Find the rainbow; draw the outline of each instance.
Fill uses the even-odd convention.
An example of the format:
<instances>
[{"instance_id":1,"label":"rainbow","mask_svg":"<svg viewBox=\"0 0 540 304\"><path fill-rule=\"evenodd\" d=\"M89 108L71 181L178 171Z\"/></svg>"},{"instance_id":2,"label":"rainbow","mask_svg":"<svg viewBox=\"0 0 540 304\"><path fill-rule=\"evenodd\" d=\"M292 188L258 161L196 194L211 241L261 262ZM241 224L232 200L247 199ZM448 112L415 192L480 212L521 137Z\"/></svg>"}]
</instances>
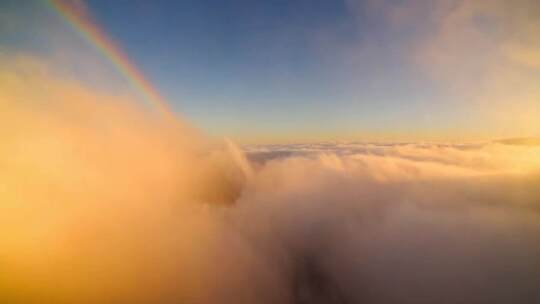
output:
<instances>
[{"instance_id":1,"label":"rainbow","mask_svg":"<svg viewBox=\"0 0 540 304\"><path fill-rule=\"evenodd\" d=\"M134 89L139 92L148 104L155 109L165 118L171 118L174 116L166 102L159 93L130 60L120 47L111 40L104 31L87 16L82 8L77 6L77 2L57 0L50 0L48 1L54 10L59 13L68 24L79 33L100 53L120 72Z\"/></svg>"}]
</instances>

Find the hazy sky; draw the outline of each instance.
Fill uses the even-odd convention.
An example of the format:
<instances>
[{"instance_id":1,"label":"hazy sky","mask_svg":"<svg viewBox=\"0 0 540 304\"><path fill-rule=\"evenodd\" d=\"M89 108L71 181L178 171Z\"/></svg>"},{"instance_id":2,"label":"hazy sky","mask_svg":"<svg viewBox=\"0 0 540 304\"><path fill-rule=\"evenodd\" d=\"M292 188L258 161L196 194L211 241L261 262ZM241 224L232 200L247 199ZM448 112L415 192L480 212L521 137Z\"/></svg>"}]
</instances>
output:
<instances>
[{"instance_id":1,"label":"hazy sky","mask_svg":"<svg viewBox=\"0 0 540 304\"><path fill-rule=\"evenodd\" d=\"M118 44L178 113L212 135L231 137L242 142L337 140L467 140L540 135L540 55L540 2L533 0L504 1L428 0L348 1L236 1L183 0L179 1L124 1L91 0L77 3ZM40 57L58 70L99 89L112 90L130 90L120 74L45 1L2 1L0 7L0 50L8 56L20 55Z\"/></svg>"}]
</instances>

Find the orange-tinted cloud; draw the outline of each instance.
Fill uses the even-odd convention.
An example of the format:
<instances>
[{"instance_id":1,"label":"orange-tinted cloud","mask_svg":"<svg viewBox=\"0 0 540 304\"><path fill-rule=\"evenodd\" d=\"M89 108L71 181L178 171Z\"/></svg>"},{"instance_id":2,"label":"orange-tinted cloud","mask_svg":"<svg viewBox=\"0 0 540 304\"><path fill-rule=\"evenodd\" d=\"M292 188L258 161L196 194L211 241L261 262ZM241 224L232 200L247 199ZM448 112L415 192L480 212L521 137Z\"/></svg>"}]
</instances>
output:
<instances>
[{"instance_id":1,"label":"orange-tinted cloud","mask_svg":"<svg viewBox=\"0 0 540 304\"><path fill-rule=\"evenodd\" d=\"M247 147L248 157L234 145L214 143L185 124L164 122L139 106L127 96L116 96L95 90L58 76L50 67L33 58L21 57L3 62L0 78L0 213L0 302L12 303L173 303L301 303L310 302L417 303L420 298L430 303L441 298L470 303L497 303L540 297L537 287L540 225L539 190L539 145L516 145L517 141L473 144L383 144L336 143Z\"/></svg>"}]
</instances>

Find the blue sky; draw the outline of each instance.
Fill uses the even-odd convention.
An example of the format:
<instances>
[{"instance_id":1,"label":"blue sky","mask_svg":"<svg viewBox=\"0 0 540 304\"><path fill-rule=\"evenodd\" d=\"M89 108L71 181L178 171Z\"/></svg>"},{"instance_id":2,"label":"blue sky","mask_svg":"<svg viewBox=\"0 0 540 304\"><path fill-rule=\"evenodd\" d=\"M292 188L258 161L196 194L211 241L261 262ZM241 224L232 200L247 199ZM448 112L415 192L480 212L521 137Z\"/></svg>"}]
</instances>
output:
<instances>
[{"instance_id":1,"label":"blue sky","mask_svg":"<svg viewBox=\"0 0 540 304\"><path fill-rule=\"evenodd\" d=\"M521 33L523 25L507 24L504 9L496 0L490 7L455 0L427 1L354 1L209 1L120 1L90 0L83 2L93 18L123 49L178 113L211 134L249 141L258 138L269 141L333 139L450 139L456 137L491 137L537 134L539 127L530 124L517 130L506 131L512 123L484 110L492 86L503 81L488 76L494 65L515 69L517 65L496 54L490 57L484 54L506 43L506 32ZM88 80L87 65L98 73L115 74L104 60L102 69L74 56L54 56L60 48L64 54L92 53L92 47L85 42L41 1L23 3L3 0L4 20L19 18L26 25L9 31L0 41L2 48L61 58L77 77ZM109 76L116 81L105 81L106 85L123 87L121 79L114 75ZM538 69L529 69L517 72L538 79ZM510 102L501 100L494 105L498 113ZM532 84L524 89L537 98ZM533 101L521 102L530 108ZM535 25L532 13L529 22ZM504 88L505 94L514 87Z\"/></svg>"},{"instance_id":2,"label":"blue sky","mask_svg":"<svg viewBox=\"0 0 540 304\"><path fill-rule=\"evenodd\" d=\"M115 40L119 42L174 105L177 110L213 129L229 126L236 132L252 132L253 130L242 131L244 118L263 132L283 132L291 128L305 132L321 132L324 126L329 132L339 132L340 128L379 128L374 116L393 115L403 107L391 101L407 96L408 104L422 103L428 94L414 77L403 77L409 68L398 54L393 54L390 41L379 41L390 47L374 61L367 60L351 64L345 57L347 50L364 39L385 35L381 25L358 27L345 4L338 1L232 1L219 5L214 1L170 1L163 3L141 1L127 5L114 1L96 1L89 4L94 16Z\"/></svg>"}]
</instances>

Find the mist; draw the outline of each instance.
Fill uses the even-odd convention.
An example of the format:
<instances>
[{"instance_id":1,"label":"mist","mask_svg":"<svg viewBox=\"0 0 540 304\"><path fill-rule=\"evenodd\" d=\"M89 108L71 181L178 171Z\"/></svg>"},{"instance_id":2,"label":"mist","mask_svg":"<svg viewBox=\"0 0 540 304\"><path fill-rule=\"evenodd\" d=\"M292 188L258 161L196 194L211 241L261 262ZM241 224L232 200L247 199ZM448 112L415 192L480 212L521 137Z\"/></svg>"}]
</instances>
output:
<instances>
[{"instance_id":1,"label":"mist","mask_svg":"<svg viewBox=\"0 0 540 304\"><path fill-rule=\"evenodd\" d=\"M127 96L98 91L54 75L49 69L32 60L20 59L5 63L0 78L0 303L447 303L533 303L540 300L540 146L513 140L466 143L341 143L238 146L230 141L211 138L181 120L164 120Z\"/></svg>"}]
</instances>

